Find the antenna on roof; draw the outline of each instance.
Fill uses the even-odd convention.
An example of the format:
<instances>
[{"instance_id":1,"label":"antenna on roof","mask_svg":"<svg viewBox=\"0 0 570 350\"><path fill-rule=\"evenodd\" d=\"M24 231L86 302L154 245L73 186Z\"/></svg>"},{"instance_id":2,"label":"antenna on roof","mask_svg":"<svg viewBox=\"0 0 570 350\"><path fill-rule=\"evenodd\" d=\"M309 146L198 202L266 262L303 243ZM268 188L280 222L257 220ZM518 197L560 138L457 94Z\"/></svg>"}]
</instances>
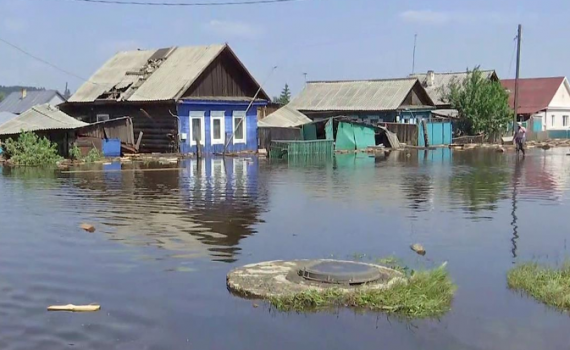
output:
<instances>
[{"instance_id":1,"label":"antenna on roof","mask_svg":"<svg viewBox=\"0 0 570 350\"><path fill-rule=\"evenodd\" d=\"M307 77L308 73L304 72L303 74L304 76L304 80L306 86L307 83Z\"/></svg>"},{"instance_id":2,"label":"antenna on roof","mask_svg":"<svg viewBox=\"0 0 570 350\"><path fill-rule=\"evenodd\" d=\"M417 32L414 36L414 43L413 52L412 69L412 74L416 73L415 72L415 61L416 55L417 37Z\"/></svg>"}]
</instances>

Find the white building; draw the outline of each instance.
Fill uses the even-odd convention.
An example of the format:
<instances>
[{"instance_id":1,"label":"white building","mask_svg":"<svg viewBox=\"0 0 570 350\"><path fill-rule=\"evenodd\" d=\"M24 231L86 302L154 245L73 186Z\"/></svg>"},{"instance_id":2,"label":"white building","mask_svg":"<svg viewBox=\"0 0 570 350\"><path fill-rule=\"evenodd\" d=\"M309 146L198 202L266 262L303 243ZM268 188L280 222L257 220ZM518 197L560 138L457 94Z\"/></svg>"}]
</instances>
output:
<instances>
[{"instance_id":1,"label":"white building","mask_svg":"<svg viewBox=\"0 0 570 350\"><path fill-rule=\"evenodd\" d=\"M519 95L518 110L519 120L525 121L533 117L534 122L533 131L562 130L570 130L570 85L568 81L565 77L554 77L552 78L541 78L519 79ZM501 83L510 93L509 103L513 109L514 107L515 80L502 80Z\"/></svg>"}]
</instances>

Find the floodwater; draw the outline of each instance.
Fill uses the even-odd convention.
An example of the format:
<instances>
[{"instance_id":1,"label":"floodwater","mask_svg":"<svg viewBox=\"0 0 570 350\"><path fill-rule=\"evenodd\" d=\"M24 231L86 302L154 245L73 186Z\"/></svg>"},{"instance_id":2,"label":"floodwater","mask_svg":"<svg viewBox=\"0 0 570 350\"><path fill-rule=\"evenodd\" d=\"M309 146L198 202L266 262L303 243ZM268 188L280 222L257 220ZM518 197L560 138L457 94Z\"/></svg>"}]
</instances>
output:
<instances>
[{"instance_id":1,"label":"floodwater","mask_svg":"<svg viewBox=\"0 0 570 350\"><path fill-rule=\"evenodd\" d=\"M513 155L481 151L456 151L444 150L393 153L387 158L347 155L338 156L334 162L306 162L277 163L254 159L207 159L160 166L144 163L103 165L71 173L25 169L0 169L0 349L264 349L561 349L570 346L570 317L506 289L506 271L516 263L534 260L557 264L567 257L570 163L567 149L532 150L523 162ZM264 260L331 257L370 260L394 254L414 267L438 265L445 261L458 288L452 311L438 320L407 321L375 313L358 314L351 310L312 314L278 313L265 304L233 297L225 287L225 276L231 268ZM45 312L48 305L101 303L101 312L84 314ZM408 245L421 242L427 249L426 257L415 256ZM77 228L83 222L95 224L97 231L90 234Z\"/></svg>"}]
</instances>

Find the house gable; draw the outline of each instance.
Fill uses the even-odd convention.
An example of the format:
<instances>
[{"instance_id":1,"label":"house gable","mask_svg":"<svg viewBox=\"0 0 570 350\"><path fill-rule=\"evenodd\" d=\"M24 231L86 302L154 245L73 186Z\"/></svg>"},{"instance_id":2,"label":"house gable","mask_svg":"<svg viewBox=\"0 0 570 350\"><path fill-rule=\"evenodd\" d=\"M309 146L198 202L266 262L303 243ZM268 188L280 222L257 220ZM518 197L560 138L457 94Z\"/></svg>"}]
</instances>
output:
<instances>
[{"instance_id":1,"label":"house gable","mask_svg":"<svg viewBox=\"0 0 570 350\"><path fill-rule=\"evenodd\" d=\"M562 83L553 97L552 101L548 105L549 108L570 108L570 85L567 79L565 78Z\"/></svg>"},{"instance_id":2,"label":"house gable","mask_svg":"<svg viewBox=\"0 0 570 350\"><path fill-rule=\"evenodd\" d=\"M412 88L404 100L401 104L401 108L408 106L434 106L433 102L419 81L412 87Z\"/></svg>"},{"instance_id":3,"label":"house gable","mask_svg":"<svg viewBox=\"0 0 570 350\"><path fill-rule=\"evenodd\" d=\"M226 47L213 61L198 78L182 95L181 99L190 99L219 97L226 98L253 98L260 87L253 77L229 47ZM260 99L271 100L262 89L257 97Z\"/></svg>"}]
</instances>

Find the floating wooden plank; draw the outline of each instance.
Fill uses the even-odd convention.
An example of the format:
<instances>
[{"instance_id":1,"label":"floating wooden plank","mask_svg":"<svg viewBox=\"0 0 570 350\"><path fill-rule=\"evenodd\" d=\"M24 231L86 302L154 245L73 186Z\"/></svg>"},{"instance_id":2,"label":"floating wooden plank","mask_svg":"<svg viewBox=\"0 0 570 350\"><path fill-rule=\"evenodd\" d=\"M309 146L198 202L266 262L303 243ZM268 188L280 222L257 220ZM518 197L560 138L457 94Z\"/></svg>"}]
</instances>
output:
<instances>
[{"instance_id":1,"label":"floating wooden plank","mask_svg":"<svg viewBox=\"0 0 570 350\"><path fill-rule=\"evenodd\" d=\"M66 305L62 305L50 306L46 309L49 311L55 311L76 312L95 312L100 310L102 306L98 305L77 305L70 304Z\"/></svg>"}]
</instances>

